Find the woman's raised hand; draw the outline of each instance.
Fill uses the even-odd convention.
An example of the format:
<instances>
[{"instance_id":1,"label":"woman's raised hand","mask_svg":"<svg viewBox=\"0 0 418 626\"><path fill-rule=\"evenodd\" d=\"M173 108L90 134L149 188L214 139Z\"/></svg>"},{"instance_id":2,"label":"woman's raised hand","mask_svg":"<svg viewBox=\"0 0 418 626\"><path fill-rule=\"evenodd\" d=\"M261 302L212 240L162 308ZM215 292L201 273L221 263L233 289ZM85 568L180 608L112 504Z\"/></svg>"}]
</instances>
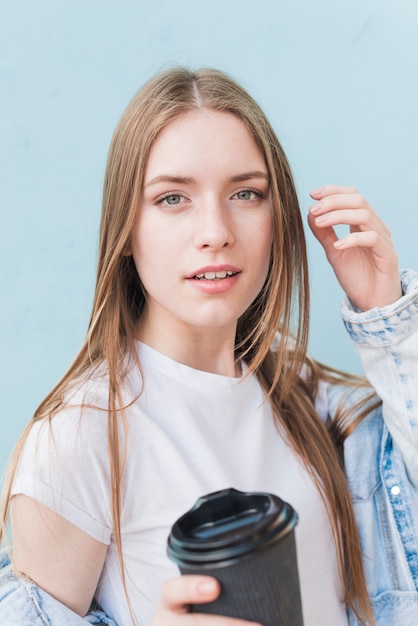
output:
<instances>
[{"instance_id":1,"label":"woman's raised hand","mask_svg":"<svg viewBox=\"0 0 418 626\"><path fill-rule=\"evenodd\" d=\"M398 299L402 294L397 255L392 242L390 231L367 201L353 187L326 185L310 193L316 203L311 206L308 219L311 230L322 246L339 282L349 298L359 309L364 311L375 307L381 307L392 303ZM339 240L333 227L342 224L348 225L351 232Z\"/></svg>"},{"instance_id":2,"label":"woman's raised hand","mask_svg":"<svg viewBox=\"0 0 418 626\"><path fill-rule=\"evenodd\" d=\"M220 590L218 582L213 578L205 576L192 576L188 575L171 579L164 584L159 604L150 626L263 626L255 623L233 618L214 615L194 613L188 613L188 605L214 601L218 597Z\"/></svg>"}]
</instances>

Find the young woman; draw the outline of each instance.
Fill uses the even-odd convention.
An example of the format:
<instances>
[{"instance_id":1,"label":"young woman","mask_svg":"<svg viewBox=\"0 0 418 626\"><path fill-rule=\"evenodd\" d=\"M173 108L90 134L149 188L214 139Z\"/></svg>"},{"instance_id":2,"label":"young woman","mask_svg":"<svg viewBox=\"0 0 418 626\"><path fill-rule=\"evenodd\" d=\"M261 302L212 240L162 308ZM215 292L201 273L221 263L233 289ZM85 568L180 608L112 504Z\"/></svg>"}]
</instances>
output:
<instances>
[{"instance_id":1,"label":"young woman","mask_svg":"<svg viewBox=\"0 0 418 626\"><path fill-rule=\"evenodd\" d=\"M65 377L42 403L20 440L11 464L3 501L3 540L10 512L13 551L10 565L5 551L0 586L0 616L9 624L92 624L237 626L248 622L217 616L188 614L187 605L215 599L220 592L215 580L205 577L180 577L165 553L171 524L204 494L227 487L275 493L294 506L300 517L296 532L299 570L305 626L418 624L418 487L417 423L418 389L415 363L418 347L418 277L411 271L400 274L389 231L369 204L352 187L326 186L313 192L309 223L347 295L342 311L346 326L360 353L369 381L339 373L307 358L308 280L303 226L291 173L281 146L260 108L242 88L217 70L190 71L180 68L157 75L138 93L121 118L112 140L105 178L97 284L90 325L84 345ZM339 240L332 227L347 223L351 233ZM91 611L93 599L104 611Z\"/></svg>"}]
</instances>

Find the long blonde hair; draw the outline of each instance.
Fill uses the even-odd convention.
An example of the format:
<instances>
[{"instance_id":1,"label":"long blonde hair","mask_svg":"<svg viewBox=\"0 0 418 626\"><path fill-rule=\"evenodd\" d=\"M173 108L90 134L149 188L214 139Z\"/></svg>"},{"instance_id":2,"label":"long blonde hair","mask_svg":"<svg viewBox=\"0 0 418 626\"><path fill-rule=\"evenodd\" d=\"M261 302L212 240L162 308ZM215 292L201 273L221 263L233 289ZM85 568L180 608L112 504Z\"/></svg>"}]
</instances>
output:
<instances>
[{"instance_id":1,"label":"long blonde hair","mask_svg":"<svg viewBox=\"0 0 418 626\"><path fill-rule=\"evenodd\" d=\"M53 419L70 387L79 379L88 378L95 366L105 363L109 382L108 408L107 412L110 472L111 476L113 529L124 586L126 591L121 527L122 485L125 455L120 439L120 426L124 424L122 385L126 373L124 365L126 354L135 355L134 344L138 320L145 303L145 297L132 257L126 254L140 203L148 156L158 134L177 116L194 109L208 109L235 114L245 123L265 161L269 176L273 211L273 243L268 277L261 292L238 322L235 349L237 359L245 358L249 371L257 375L271 402L275 419L285 430L289 443L300 456L314 480L327 508L336 543L339 565L347 602L364 623L374 624L365 582L359 539L350 498L336 443L315 410L314 401L319 379L347 383L352 386L365 385L360 379L343 376L307 358L309 298L306 250L303 226L292 174L283 150L271 126L257 103L233 80L219 71L208 69L193 71L177 67L157 75L142 88L127 108L116 128L110 147L105 176L98 267L93 309L85 342L68 372L42 403L18 443L11 461L3 495L2 512L3 538L8 517L12 483L23 445L33 423L44 418ZM278 351L274 353L269 349L279 328L282 340ZM338 424L334 422L334 433L342 440L345 436ZM301 378L301 368L305 365L305 374Z\"/></svg>"}]
</instances>

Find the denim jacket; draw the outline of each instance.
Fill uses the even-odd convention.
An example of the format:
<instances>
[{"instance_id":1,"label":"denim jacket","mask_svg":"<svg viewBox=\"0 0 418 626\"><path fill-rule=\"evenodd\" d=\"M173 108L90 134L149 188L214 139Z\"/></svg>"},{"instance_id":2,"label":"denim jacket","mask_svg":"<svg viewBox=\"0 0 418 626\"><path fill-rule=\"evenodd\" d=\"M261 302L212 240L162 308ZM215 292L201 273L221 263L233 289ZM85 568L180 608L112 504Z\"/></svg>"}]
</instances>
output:
<instances>
[{"instance_id":1,"label":"denim jacket","mask_svg":"<svg viewBox=\"0 0 418 626\"><path fill-rule=\"evenodd\" d=\"M411 271L402 272L403 297L391 306L356 314L346 301L342 312L346 328L360 355L367 376L383 402L382 406L371 413L344 443L344 463L360 536L366 580L377 626L418 626L418 275ZM331 415L341 397L341 388L330 387L328 397ZM360 624L350 610L349 625L354 626Z\"/></svg>"},{"instance_id":2,"label":"denim jacket","mask_svg":"<svg viewBox=\"0 0 418 626\"><path fill-rule=\"evenodd\" d=\"M347 300L344 304L342 312L346 328L361 357L366 375L383 401L382 405L367 416L346 440L344 446L344 462L361 542L366 579L377 626L418 626L418 274L406 270L402 275L403 297L393 305L364 312L356 312ZM92 611L83 619L54 599L29 580L16 575L12 570L7 555L4 550L0 555L0 624L10 626L81 626L85 623L118 626L100 610ZM329 385L327 392L328 410L331 418L342 400L354 403L361 397L362 390L351 394L343 385ZM349 626L360 626L355 616L350 609L348 615Z\"/></svg>"}]
</instances>

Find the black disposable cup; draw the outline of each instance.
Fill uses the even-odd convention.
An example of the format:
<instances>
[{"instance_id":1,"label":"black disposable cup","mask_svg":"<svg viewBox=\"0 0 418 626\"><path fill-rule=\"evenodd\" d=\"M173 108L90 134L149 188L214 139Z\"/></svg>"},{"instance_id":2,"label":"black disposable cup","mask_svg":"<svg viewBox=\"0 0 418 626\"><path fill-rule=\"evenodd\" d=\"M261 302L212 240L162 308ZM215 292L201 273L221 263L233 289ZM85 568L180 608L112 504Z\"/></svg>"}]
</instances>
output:
<instances>
[{"instance_id":1,"label":"black disposable cup","mask_svg":"<svg viewBox=\"0 0 418 626\"><path fill-rule=\"evenodd\" d=\"M230 488L200 497L192 508L174 523L168 541L168 555L178 566L182 574L202 574L215 577L221 584L221 594L213 603L191 605L191 611L235 617L259 622L266 626L303 626L303 622L294 531L298 518L293 508L277 496L267 493L246 493Z\"/></svg>"}]
</instances>

